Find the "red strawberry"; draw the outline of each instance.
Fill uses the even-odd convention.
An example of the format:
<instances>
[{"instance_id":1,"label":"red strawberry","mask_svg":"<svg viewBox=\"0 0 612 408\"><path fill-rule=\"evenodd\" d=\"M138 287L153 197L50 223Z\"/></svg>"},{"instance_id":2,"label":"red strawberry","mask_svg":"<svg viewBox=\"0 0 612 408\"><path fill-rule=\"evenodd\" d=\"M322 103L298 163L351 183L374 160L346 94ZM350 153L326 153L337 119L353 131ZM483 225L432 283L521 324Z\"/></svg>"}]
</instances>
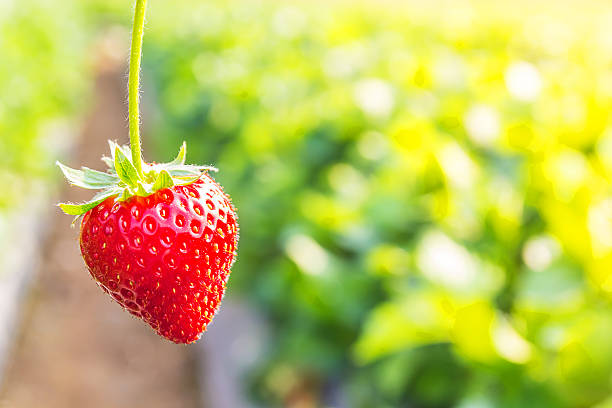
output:
<instances>
[{"instance_id":1,"label":"red strawberry","mask_svg":"<svg viewBox=\"0 0 612 408\"><path fill-rule=\"evenodd\" d=\"M132 314L145 320L162 336L177 343L190 343L198 340L219 307L234 258L238 235L235 211L228 197L210 176L204 174L202 178L188 185L166 188L146 197L135 196L123 202L115 202L114 198L109 198L85 214L81 225L80 242L82 254L91 274L101 288Z\"/></svg>"},{"instance_id":2,"label":"red strawberry","mask_svg":"<svg viewBox=\"0 0 612 408\"><path fill-rule=\"evenodd\" d=\"M86 188L103 190L85 204L60 204L63 211L78 217L83 216L80 231L80 246L83 257L91 275L101 288L132 314L145 320L162 336L177 343L192 343L198 339L211 321L220 304L235 256L238 234L237 216L229 198L207 172L214 168L185 164L186 146L182 146L176 159L166 164L143 164L140 173L127 156L129 150L110 142L112 158L102 158L110 168L106 173L86 168L75 170L58 163L65 176L72 184Z\"/></svg>"},{"instance_id":3,"label":"red strawberry","mask_svg":"<svg viewBox=\"0 0 612 408\"><path fill-rule=\"evenodd\" d=\"M207 172L215 169L210 167L185 164L186 148L185 142L173 162L158 164L148 164L142 159L139 126L139 96L140 66L146 6L146 0L136 0L129 74L129 126L130 146L121 147L110 141L111 158L102 157L109 168L105 173L84 167L78 170L58 164L68 181L74 185L87 189L102 190L89 201L81 204L59 204L64 212L82 219L80 234L81 251L90 273L100 287L132 314L145 320L162 336L177 343L192 343L198 339L211 321L220 304L234 259L238 236L237 216L229 198Z\"/></svg>"}]
</instances>

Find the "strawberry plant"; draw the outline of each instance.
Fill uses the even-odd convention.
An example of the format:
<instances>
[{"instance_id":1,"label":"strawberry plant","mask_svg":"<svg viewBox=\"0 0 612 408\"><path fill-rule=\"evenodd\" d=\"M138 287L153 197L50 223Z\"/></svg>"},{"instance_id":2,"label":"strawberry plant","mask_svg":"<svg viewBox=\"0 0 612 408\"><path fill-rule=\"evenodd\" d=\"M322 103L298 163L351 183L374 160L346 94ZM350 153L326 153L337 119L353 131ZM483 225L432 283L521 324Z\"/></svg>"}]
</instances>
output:
<instances>
[{"instance_id":1,"label":"strawberry plant","mask_svg":"<svg viewBox=\"0 0 612 408\"><path fill-rule=\"evenodd\" d=\"M174 161L161 164L145 163L142 158L139 127L139 87L146 0L137 0L134 19L129 72L129 147L110 142L110 157L102 157L109 170L103 172L84 167L77 171L57 162L69 183L82 188L100 190L90 201L78 204L64 203L59 205L66 214L76 216L75 221L80 221L80 246L83 257L91 275L102 290L111 296L126 310L145 321L162 336L176 343L192 343L199 339L219 307L235 256L238 234L237 216L229 197L211 176L212 167L185 164L186 148L184 143Z\"/></svg>"}]
</instances>

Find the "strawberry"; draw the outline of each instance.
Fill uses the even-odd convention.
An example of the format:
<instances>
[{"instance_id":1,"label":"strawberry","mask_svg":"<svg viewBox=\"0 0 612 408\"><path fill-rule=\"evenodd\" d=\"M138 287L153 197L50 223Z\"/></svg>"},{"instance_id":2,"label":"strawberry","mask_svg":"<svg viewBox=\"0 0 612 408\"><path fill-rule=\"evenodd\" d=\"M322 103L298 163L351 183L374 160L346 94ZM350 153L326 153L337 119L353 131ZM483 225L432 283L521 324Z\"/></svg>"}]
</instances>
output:
<instances>
[{"instance_id":1,"label":"strawberry","mask_svg":"<svg viewBox=\"0 0 612 408\"><path fill-rule=\"evenodd\" d=\"M111 142L112 158L102 158L111 168L105 173L86 168L75 170L58 163L69 182L80 187L106 189L87 204L59 204L65 212L82 218L80 230L80 246L82 255L91 275L102 290L133 315L142 319L162 336L176 343L192 343L199 339L219 307L234 260L238 236L237 216L229 197L210 175L213 168L184 165L186 146L182 147L176 159L168 164L144 164L143 178L139 177L135 168L126 155L127 147L122 148Z\"/></svg>"},{"instance_id":2,"label":"strawberry","mask_svg":"<svg viewBox=\"0 0 612 408\"><path fill-rule=\"evenodd\" d=\"M130 146L119 147L115 142L109 141L111 156L101 158L109 168L103 172L84 167L78 170L57 163L69 182L79 187L100 190L90 201L80 204L59 203L65 213L76 216L75 221L82 219L80 230L80 246L83 257L91 275L100 287L125 309L146 322L162 336L176 343L192 343L199 339L219 307L234 260L238 236L237 216L229 197L208 173L215 168L207 166L185 165L186 143L182 145L177 156L172 162L160 164L148 164L142 159L139 126L139 89L141 53L147 0L136 0L129 72L129 120Z\"/></svg>"},{"instance_id":3,"label":"strawberry","mask_svg":"<svg viewBox=\"0 0 612 408\"><path fill-rule=\"evenodd\" d=\"M115 202L114 198L107 199L85 214L81 224L80 243L82 254L92 276L101 288L133 315L143 319L162 336L177 343L190 343L197 340L210 322L221 302L234 257L237 238L237 227L235 211L229 199L210 176L205 176L187 185L163 189L147 197L133 197L123 202Z\"/></svg>"}]
</instances>

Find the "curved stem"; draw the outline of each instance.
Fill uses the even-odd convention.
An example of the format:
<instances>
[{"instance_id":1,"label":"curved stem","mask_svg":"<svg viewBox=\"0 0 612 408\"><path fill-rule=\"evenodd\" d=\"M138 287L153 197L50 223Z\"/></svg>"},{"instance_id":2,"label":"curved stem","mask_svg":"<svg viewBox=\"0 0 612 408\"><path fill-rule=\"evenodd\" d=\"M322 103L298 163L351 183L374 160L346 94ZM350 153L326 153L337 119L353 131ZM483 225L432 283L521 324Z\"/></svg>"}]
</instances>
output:
<instances>
[{"instance_id":1,"label":"curved stem","mask_svg":"<svg viewBox=\"0 0 612 408\"><path fill-rule=\"evenodd\" d=\"M139 112L140 70L146 6L147 0L137 0L135 8L135 13L133 27L130 59L129 66L129 80L128 84L129 100L129 132L132 157L132 161L140 177L143 179L141 145L139 127L140 123Z\"/></svg>"}]
</instances>

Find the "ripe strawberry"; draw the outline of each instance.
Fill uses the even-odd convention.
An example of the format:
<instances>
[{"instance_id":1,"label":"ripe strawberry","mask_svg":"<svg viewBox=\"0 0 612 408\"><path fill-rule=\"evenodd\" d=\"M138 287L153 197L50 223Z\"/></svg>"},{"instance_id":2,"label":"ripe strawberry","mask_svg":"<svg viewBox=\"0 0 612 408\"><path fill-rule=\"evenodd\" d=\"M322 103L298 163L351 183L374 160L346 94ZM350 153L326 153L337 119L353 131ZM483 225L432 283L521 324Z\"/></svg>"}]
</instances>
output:
<instances>
[{"instance_id":1,"label":"ripe strawberry","mask_svg":"<svg viewBox=\"0 0 612 408\"><path fill-rule=\"evenodd\" d=\"M81 251L90 273L100 287L132 314L145 320L162 336L177 343L191 343L196 341L212 319L220 304L234 259L238 236L237 216L229 198L207 172L217 170L212 167L185 165L186 147L185 142L173 162L158 164L148 164L142 159L139 125L139 95L140 65L146 6L146 0L136 0L129 73L129 124L130 146L121 147L110 141L111 158L102 157L109 168L105 173L84 167L78 170L57 163L70 183L83 188L102 190L89 201L81 204L60 204L61 209L68 214L83 217L80 232Z\"/></svg>"},{"instance_id":2,"label":"ripe strawberry","mask_svg":"<svg viewBox=\"0 0 612 408\"><path fill-rule=\"evenodd\" d=\"M237 239L236 215L229 198L209 175L205 176L188 185L163 189L147 197L133 197L122 203L109 198L85 214L81 225L80 242L82 254L92 276L101 288L132 314L145 320L162 336L177 343L190 343L196 341L214 316L221 302L234 257Z\"/></svg>"},{"instance_id":3,"label":"ripe strawberry","mask_svg":"<svg viewBox=\"0 0 612 408\"><path fill-rule=\"evenodd\" d=\"M100 287L129 312L145 321L162 336L176 343L192 343L199 339L219 307L234 260L238 236L237 216L229 198L207 172L212 168L185 165L185 144L173 162L166 164L144 165L141 178L126 155L128 148L121 148L111 142L112 159L104 158L111 169L105 173L86 168L75 170L58 164L70 182L81 187L106 189L86 204L59 204L66 213L83 217L80 230L80 246L83 257L91 275Z\"/></svg>"}]
</instances>

